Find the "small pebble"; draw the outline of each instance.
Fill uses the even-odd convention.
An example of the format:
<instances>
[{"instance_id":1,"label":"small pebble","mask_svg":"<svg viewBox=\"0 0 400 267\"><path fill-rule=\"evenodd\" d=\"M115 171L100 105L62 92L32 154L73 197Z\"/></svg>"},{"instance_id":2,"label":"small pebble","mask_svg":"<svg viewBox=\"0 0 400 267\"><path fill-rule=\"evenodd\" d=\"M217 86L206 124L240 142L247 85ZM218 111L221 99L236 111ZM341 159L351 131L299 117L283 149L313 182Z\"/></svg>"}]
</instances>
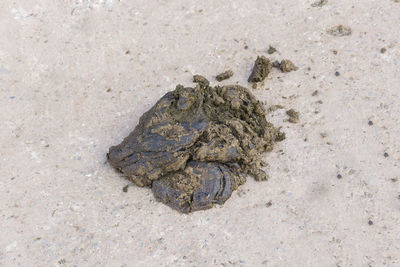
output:
<instances>
[{"instance_id":1,"label":"small pebble","mask_svg":"<svg viewBox=\"0 0 400 267\"><path fill-rule=\"evenodd\" d=\"M337 178L340 179L342 178L342 175L341 174L337 174Z\"/></svg>"},{"instance_id":2,"label":"small pebble","mask_svg":"<svg viewBox=\"0 0 400 267\"><path fill-rule=\"evenodd\" d=\"M127 186L124 186L122 190L124 193L128 192L128 189L129 185L125 185Z\"/></svg>"},{"instance_id":3,"label":"small pebble","mask_svg":"<svg viewBox=\"0 0 400 267\"><path fill-rule=\"evenodd\" d=\"M386 48L381 48L380 51L382 54L386 52Z\"/></svg>"},{"instance_id":4,"label":"small pebble","mask_svg":"<svg viewBox=\"0 0 400 267\"><path fill-rule=\"evenodd\" d=\"M270 201L266 203L266 207L271 207L272 205L272 201Z\"/></svg>"},{"instance_id":5,"label":"small pebble","mask_svg":"<svg viewBox=\"0 0 400 267\"><path fill-rule=\"evenodd\" d=\"M373 221L369 220L368 223L369 225L373 225Z\"/></svg>"},{"instance_id":6,"label":"small pebble","mask_svg":"<svg viewBox=\"0 0 400 267\"><path fill-rule=\"evenodd\" d=\"M385 158L386 158L390 155L386 152L383 154Z\"/></svg>"},{"instance_id":7,"label":"small pebble","mask_svg":"<svg viewBox=\"0 0 400 267\"><path fill-rule=\"evenodd\" d=\"M340 76L340 74L337 70L335 73L335 76Z\"/></svg>"},{"instance_id":8,"label":"small pebble","mask_svg":"<svg viewBox=\"0 0 400 267\"><path fill-rule=\"evenodd\" d=\"M374 124L373 123L370 119L368 122L368 126L369 124L370 126Z\"/></svg>"}]
</instances>

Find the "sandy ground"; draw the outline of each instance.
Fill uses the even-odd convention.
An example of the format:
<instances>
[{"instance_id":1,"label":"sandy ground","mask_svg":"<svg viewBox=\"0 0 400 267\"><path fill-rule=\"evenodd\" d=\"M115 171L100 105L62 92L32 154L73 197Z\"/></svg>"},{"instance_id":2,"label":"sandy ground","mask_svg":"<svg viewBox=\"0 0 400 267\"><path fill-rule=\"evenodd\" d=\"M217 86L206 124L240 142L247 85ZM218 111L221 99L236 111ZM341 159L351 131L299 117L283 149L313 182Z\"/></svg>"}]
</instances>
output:
<instances>
[{"instance_id":1,"label":"sandy ground","mask_svg":"<svg viewBox=\"0 0 400 267\"><path fill-rule=\"evenodd\" d=\"M0 131L1 144L0 185L0 266L381 266L400 266L400 26L400 3L392 0L331 0L323 7L311 7L312 1L268 0L224 1L205 1L51 0L2 0L0 4ZM135 127L141 114L154 104L157 99L180 83L190 86L192 74L203 74L215 84L215 75L229 68L236 73L227 83L237 83L248 86L247 79L256 55L265 55L270 44L279 50L271 59L289 58L299 67L298 71L285 74L275 70L262 87L252 92L268 105L280 104L287 108L270 113L267 118L286 132L287 138L264 158L271 164L266 169L271 178L266 182L256 182L251 178L222 206L184 216L154 200L150 190L131 185L126 194L121 189L129 183L107 164L105 156L109 146L117 144ZM351 27L352 35L343 37L331 36L325 30L340 24ZM300 124L290 124L284 111L292 107L301 113Z\"/></svg>"}]
</instances>

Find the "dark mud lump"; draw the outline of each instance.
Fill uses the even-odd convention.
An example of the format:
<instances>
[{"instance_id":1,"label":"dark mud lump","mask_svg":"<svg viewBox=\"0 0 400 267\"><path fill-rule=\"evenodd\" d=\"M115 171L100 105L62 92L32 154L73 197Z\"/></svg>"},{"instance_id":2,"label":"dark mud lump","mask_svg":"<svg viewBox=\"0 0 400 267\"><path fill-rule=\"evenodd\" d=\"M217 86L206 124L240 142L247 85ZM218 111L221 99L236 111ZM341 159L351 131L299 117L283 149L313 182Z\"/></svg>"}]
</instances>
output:
<instances>
[{"instance_id":1,"label":"dark mud lump","mask_svg":"<svg viewBox=\"0 0 400 267\"><path fill-rule=\"evenodd\" d=\"M110 164L138 186L150 186L156 199L183 213L211 208L215 204L223 204L239 186L245 182L245 175L252 175L257 180L264 180L268 177L261 167L266 165L261 159L261 153L272 150L275 141L284 140L284 135L265 119L266 112L263 106L246 88L237 85L210 87L203 77L194 79L199 82L195 88L178 85L175 90L167 93L148 111L142 115L137 126L119 145L111 147L107 156Z\"/></svg>"},{"instance_id":2,"label":"dark mud lump","mask_svg":"<svg viewBox=\"0 0 400 267\"><path fill-rule=\"evenodd\" d=\"M262 82L268 75L271 71L272 67L272 65L269 59L263 56L258 56L254 64L254 66L251 74L248 79L248 82L256 83L258 82Z\"/></svg>"}]
</instances>

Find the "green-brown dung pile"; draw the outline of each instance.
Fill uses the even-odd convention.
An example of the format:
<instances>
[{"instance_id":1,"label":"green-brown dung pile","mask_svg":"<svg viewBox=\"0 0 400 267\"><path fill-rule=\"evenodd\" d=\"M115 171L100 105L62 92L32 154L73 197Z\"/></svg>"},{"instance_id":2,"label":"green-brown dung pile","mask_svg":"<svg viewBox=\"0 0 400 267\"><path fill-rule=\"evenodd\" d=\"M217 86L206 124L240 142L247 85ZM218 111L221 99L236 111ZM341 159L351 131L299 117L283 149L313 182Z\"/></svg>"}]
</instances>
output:
<instances>
[{"instance_id":1,"label":"green-brown dung pile","mask_svg":"<svg viewBox=\"0 0 400 267\"><path fill-rule=\"evenodd\" d=\"M284 134L265 119L266 112L262 104L246 88L236 85L211 87L204 77L196 75L193 80L199 84L194 88L178 85L175 90L166 94L148 111L141 117L139 123L130 135L124 139L120 145L111 147L107 156L110 164L139 186L150 186L156 199L183 213L211 208L215 204L223 204L239 186L245 182L245 175L250 174L257 180L266 180L268 175L260 168L266 165L261 158L262 153L272 150L274 143L284 139Z\"/></svg>"}]
</instances>

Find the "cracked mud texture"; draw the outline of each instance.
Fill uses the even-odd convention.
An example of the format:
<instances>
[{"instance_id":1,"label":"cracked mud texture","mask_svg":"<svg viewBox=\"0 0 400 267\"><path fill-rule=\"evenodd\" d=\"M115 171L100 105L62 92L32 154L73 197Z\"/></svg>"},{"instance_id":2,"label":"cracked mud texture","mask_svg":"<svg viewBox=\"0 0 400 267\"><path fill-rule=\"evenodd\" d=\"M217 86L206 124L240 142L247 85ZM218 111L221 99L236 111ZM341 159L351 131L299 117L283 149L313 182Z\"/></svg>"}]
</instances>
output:
<instances>
[{"instance_id":1,"label":"cracked mud texture","mask_svg":"<svg viewBox=\"0 0 400 267\"><path fill-rule=\"evenodd\" d=\"M110 164L138 186L150 186L156 199L179 211L184 213L211 208L216 204L223 204L239 186L245 182L247 174L252 176L257 180L266 180L269 176L260 168L267 165L261 158L262 153L272 150L275 142L283 140L286 136L265 119L266 112L263 106L251 93L248 89L237 85L210 87L208 81L200 75L196 75L194 79L198 84L194 88L178 85L175 90L167 93L148 111L142 115L137 126L119 145L111 147L107 156Z\"/></svg>"},{"instance_id":2,"label":"cracked mud texture","mask_svg":"<svg viewBox=\"0 0 400 267\"><path fill-rule=\"evenodd\" d=\"M256 83L262 81L267 77L270 72L272 68L272 67L271 63L269 59L263 56L258 56L254 64L254 66L251 74L248 80L248 82Z\"/></svg>"}]
</instances>

